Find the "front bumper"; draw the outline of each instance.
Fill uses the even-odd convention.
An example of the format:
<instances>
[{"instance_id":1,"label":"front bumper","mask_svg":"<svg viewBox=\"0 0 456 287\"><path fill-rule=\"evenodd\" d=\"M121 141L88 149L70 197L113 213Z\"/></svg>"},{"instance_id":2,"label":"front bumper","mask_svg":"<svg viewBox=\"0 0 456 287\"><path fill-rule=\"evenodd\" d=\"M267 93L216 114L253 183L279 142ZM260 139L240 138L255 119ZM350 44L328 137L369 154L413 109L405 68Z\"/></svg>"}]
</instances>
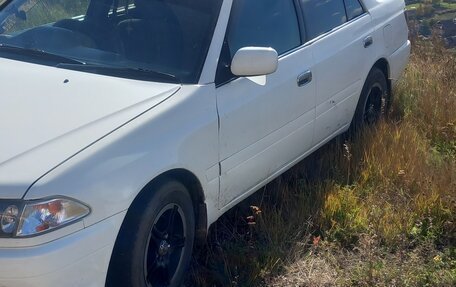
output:
<instances>
[{"instance_id":1,"label":"front bumper","mask_svg":"<svg viewBox=\"0 0 456 287\"><path fill-rule=\"evenodd\" d=\"M65 286L100 287L104 286L113 247L120 227L126 213L120 213L89 227L54 241L33 247L5 248L0 247L0 287L44 287Z\"/></svg>"}]
</instances>

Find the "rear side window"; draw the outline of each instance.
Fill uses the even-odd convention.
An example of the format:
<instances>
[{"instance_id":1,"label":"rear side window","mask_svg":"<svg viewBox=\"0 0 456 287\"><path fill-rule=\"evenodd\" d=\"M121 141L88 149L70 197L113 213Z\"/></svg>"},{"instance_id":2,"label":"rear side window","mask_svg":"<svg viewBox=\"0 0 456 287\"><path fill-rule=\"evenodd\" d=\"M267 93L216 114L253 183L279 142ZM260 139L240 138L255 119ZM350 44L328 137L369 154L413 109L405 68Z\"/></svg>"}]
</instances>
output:
<instances>
[{"instance_id":1,"label":"rear side window","mask_svg":"<svg viewBox=\"0 0 456 287\"><path fill-rule=\"evenodd\" d=\"M293 0L235 0L233 4L227 37L232 57L238 49L248 46L271 47L275 49L281 54L299 46L301 42L297 16Z\"/></svg>"},{"instance_id":2,"label":"rear side window","mask_svg":"<svg viewBox=\"0 0 456 287\"><path fill-rule=\"evenodd\" d=\"M346 8L348 20L351 20L363 14L364 12L364 10L362 6L358 0L344 0Z\"/></svg>"},{"instance_id":3,"label":"rear side window","mask_svg":"<svg viewBox=\"0 0 456 287\"><path fill-rule=\"evenodd\" d=\"M308 40L315 38L345 23L347 20L344 3L343 0L300 0L303 12L308 36Z\"/></svg>"}]
</instances>

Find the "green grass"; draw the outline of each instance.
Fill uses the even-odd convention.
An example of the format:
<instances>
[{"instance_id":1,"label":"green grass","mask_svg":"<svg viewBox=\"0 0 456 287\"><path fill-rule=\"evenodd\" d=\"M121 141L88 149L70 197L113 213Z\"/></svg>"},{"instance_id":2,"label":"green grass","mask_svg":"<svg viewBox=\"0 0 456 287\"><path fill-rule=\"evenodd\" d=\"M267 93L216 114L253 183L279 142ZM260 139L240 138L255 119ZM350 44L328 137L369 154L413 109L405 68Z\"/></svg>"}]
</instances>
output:
<instances>
[{"instance_id":1,"label":"green grass","mask_svg":"<svg viewBox=\"0 0 456 287\"><path fill-rule=\"evenodd\" d=\"M254 195L220 219L211 230L210 245L200 250L195 257L188 285L201 286L456 286L456 112L456 60L453 54L436 44L415 43L411 62L402 80L396 89L392 109L384 121L348 140L341 138L335 140Z\"/></svg>"},{"instance_id":2,"label":"green grass","mask_svg":"<svg viewBox=\"0 0 456 287\"><path fill-rule=\"evenodd\" d=\"M436 21L443 20L451 20L456 18L456 12L452 13L447 13L443 14L435 15L434 19L438 20Z\"/></svg>"},{"instance_id":3,"label":"green grass","mask_svg":"<svg viewBox=\"0 0 456 287\"><path fill-rule=\"evenodd\" d=\"M408 10L417 9L419 5L420 4L414 3L416 4L412 4L406 5L406 10Z\"/></svg>"},{"instance_id":4,"label":"green grass","mask_svg":"<svg viewBox=\"0 0 456 287\"><path fill-rule=\"evenodd\" d=\"M456 3L447 2L445 1L441 1L438 5L443 9L450 9L448 10L456 9ZM419 3L415 3L406 5L406 9L410 9L417 8L421 5L432 5L432 2L430 1L423 1Z\"/></svg>"},{"instance_id":5,"label":"green grass","mask_svg":"<svg viewBox=\"0 0 456 287\"><path fill-rule=\"evenodd\" d=\"M451 10L456 9L456 3L441 2L440 4L440 8L441 6L442 8Z\"/></svg>"}]
</instances>

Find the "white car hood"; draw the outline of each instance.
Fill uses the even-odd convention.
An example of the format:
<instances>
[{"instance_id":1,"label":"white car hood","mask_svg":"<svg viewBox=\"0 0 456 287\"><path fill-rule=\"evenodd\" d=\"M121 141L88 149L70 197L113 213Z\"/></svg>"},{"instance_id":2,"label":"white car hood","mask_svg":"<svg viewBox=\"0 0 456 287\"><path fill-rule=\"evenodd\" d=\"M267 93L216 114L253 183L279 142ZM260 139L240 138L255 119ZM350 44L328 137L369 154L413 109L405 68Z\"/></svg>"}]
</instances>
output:
<instances>
[{"instance_id":1,"label":"white car hood","mask_svg":"<svg viewBox=\"0 0 456 287\"><path fill-rule=\"evenodd\" d=\"M0 198L21 198L30 186L40 177L76 153L127 122L164 101L179 90L180 85L137 81L49 67L0 58Z\"/></svg>"}]
</instances>

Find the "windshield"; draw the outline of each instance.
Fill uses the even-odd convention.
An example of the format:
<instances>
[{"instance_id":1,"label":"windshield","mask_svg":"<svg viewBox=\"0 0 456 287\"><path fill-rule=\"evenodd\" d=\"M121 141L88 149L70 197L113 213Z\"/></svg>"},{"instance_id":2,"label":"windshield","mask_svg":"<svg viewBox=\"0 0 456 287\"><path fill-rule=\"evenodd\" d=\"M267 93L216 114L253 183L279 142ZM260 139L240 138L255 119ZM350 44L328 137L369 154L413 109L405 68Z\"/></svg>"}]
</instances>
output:
<instances>
[{"instance_id":1,"label":"windshield","mask_svg":"<svg viewBox=\"0 0 456 287\"><path fill-rule=\"evenodd\" d=\"M138 74L131 71L151 72L151 80L157 74L157 80L174 78L181 83L197 83L207 54L220 9L222 0L63 0L0 0L0 57L6 57L24 61L34 61L40 64L47 64L62 68L74 69L94 73L108 74L113 71L115 76L134 77Z\"/></svg>"}]
</instances>

